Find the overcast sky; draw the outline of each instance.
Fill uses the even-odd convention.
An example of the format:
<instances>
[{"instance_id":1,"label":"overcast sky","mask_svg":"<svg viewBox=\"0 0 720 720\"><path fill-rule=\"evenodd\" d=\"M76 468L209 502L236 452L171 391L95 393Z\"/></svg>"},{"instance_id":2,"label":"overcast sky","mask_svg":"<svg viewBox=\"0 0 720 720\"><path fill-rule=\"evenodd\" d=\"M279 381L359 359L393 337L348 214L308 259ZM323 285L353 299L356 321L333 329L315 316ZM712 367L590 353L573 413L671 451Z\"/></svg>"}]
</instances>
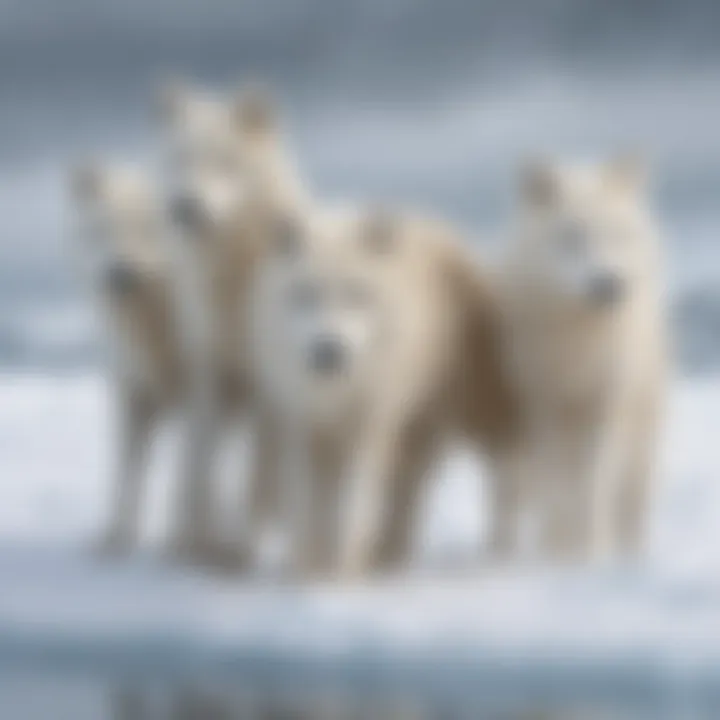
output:
<instances>
[{"instance_id":1,"label":"overcast sky","mask_svg":"<svg viewBox=\"0 0 720 720\"><path fill-rule=\"evenodd\" d=\"M151 100L159 77L185 74L206 82L231 84L256 76L274 83L285 102L294 142L313 182L324 191L384 195L433 206L474 227L497 215L504 181L519 156L531 150L602 152L613 146L641 145L670 169L669 214L690 218L712 213L720 187L720 81L720 3L607 0L196 0L0 0L0 233L0 285L8 287L17 266L41 268L44 277L61 252L62 176L69 161L82 154L142 155L152 145Z\"/></svg>"}]
</instances>

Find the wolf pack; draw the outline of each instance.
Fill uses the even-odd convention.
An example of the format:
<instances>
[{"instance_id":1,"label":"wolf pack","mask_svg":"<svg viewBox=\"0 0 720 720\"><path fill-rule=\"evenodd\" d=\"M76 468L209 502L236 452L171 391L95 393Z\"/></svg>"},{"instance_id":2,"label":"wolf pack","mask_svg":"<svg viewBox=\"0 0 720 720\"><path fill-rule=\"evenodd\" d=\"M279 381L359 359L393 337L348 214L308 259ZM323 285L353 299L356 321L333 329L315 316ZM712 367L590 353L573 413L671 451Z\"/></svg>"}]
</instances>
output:
<instances>
[{"instance_id":1,"label":"wolf pack","mask_svg":"<svg viewBox=\"0 0 720 720\"><path fill-rule=\"evenodd\" d=\"M554 563L587 563L639 558L646 535L668 367L661 243L648 198L644 168L634 157L620 156L594 162L536 159L519 168L514 209L502 233L500 258L489 258L449 220L395 205L328 199L313 191L294 158L278 106L268 89L258 85L222 94L175 81L160 88L155 116L158 161L142 166L93 160L80 163L69 175L73 247L105 330L116 414L116 455L109 518L97 550L112 555L131 552L137 543L145 504L148 455L162 423L179 419L180 435L167 542L169 557L189 565L253 572L267 562L268 538L279 533L286 541L280 572L294 578L357 579L400 569L411 563L421 502L449 446L461 444L482 457L491 524L482 558L511 564L530 556ZM220 500L217 476L222 439L243 432L248 441L239 472L237 501Z\"/></svg>"}]
</instances>

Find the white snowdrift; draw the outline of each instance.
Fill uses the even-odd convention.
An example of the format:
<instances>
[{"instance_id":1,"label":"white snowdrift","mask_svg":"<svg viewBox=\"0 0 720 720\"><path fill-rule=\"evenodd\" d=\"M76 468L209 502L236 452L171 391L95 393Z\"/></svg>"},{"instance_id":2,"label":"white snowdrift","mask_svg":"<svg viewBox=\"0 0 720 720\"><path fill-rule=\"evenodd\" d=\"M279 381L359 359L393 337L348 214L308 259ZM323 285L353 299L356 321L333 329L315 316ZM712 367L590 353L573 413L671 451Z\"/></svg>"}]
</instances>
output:
<instances>
[{"instance_id":1,"label":"white snowdrift","mask_svg":"<svg viewBox=\"0 0 720 720\"><path fill-rule=\"evenodd\" d=\"M558 697L614 697L623 692L647 699L667 696L717 698L720 679L720 453L714 438L720 423L720 383L711 380L680 385L674 392L649 559L641 568L569 573L524 569L505 575L484 570L433 575L429 570L365 587L276 587L246 580L192 576L169 568L149 554L129 563L99 564L81 550L102 519L109 447L106 397L99 379L6 377L0 383L0 628L0 665L169 674L235 673L269 683L341 683L418 688L435 693L502 693L521 686L528 693L554 693ZM467 458L453 457L429 501L423 545L426 551L468 546L480 533L475 470ZM150 526L162 533L165 503L162 489L154 493ZM167 487L172 442L164 441L155 475Z\"/></svg>"}]
</instances>

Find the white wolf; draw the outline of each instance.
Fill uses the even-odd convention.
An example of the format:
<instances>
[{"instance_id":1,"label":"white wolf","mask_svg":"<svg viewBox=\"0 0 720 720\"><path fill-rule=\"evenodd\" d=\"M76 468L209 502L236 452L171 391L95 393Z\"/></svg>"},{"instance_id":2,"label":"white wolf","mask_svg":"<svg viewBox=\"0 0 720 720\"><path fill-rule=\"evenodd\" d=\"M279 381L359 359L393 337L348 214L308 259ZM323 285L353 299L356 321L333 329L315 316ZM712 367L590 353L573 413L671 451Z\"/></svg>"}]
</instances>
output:
<instances>
[{"instance_id":1,"label":"white wolf","mask_svg":"<svg viewBox=\"0 0 720 720\"><path fill-rule=\"evenodd\" d=\"M262 218L276 207L294 207L304 199L304 192L266 92L251 88L233 98L217 99L177 85L166 89L162 96L163 170L167 206L175 230L170 233L170 250L176 269L176 297L184 348L189 368L190 415L185 457L181 472L177 521L172 543L177 554L204 561L232 560L238 548L233 537L229 543L218 537L212 490L212 468L217 442L231 419L246 414L253 395L245 363L244 302L258 254L262 253L265 240ZM270 481L253 484L251 519L258 519L269 503ZM261 438L259 456L273 455Z\"/></svg>"},{"instance_id":2,"label":"white wolf","mask_svg":"<svg viewBox=\"0 0 720 720\"><path fill-rule=\"evenodd\" d=\"M446 227L424 218L352 207L325 207L296 222L289 220L277 227L274 250L259 267L252 308L256 382L277 422L284 465L287 517L295 542L295 570L301 573L338 572L350 577L408 562L420 491L440 452L446 435L459 420L463 432L486 449L498 449L509 421L508 400L497 361L501 344L489 320L494 312L484 281Z\"/></svg>"},{"instance_id":3,"label":"white wolf","mask_svg":"<svg viewBox=\"0 0 720 720\"><path fill-rule=\"evenodd\" d=\"M115 385L119 436L115 486L110 522L101 542L101 549L109 553L129 550L137 538L147 450L156 424L181 399L182 375L170 294L168 264L164 254L160 205L148 177L137 168L87 165L74 170L71 184L72 198L75 206L74 249L93 292L107 336L111 372Z\"/></svg>"},{"instance_id":4,"label":"white wolf","mask_svg":"<svg viewBox=\"0 0 720 720\"><path fill-rule=\"evenodd\" d=\"M660 243L643 195L640 167L628 158L600 165L559 166L538 164L526 170L522 211L510 248L504 280L504 303L512 374L518 390L529 436L527 473L520 493L531 496L541 519L543 550L556 560L607 559L618 553L631 556L639 551L647 518L651 477L665 385L666 359Z\"/></svg>"},{"instance_id":5,"label":"white wolf","mask_svg":"<svg viewBox=\"0 0 720 720\"><path fill-rule=\"evenodd\" d=\"M280 459L276 469L283 481L282 507L277 507L288 539L293 540L292 557L293 570L304 573L328 570L334 563L333 555L338 545L341 478L356 428L360 390L368 371L364 345L373 342L374 331L365 306L364 268L355 267L350 274L337 258L348 252L346 218L326 212L307 224L291 216L277 222L273 247L259 267L250 313L255 380L266 410L277 434Z\"/></svg>"}]
</instances>

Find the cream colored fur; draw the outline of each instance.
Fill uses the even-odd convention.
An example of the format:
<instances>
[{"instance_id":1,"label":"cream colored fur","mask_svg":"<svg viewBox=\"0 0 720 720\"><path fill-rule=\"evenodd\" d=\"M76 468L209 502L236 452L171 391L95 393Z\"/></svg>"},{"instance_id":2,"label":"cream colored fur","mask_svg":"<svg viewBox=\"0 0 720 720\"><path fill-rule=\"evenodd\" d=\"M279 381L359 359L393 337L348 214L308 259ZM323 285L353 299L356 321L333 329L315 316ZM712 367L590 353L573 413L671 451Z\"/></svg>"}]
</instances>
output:
<instances>
[{"instance_id":1,"label":"cream colored fur","mask_svg":"<svg viewBox=\"0 0 720 720\"><path fill-rule=\"evenodd\" d=\"M297 573L338 572L351 577L408 563L420 491L438 458L448 433L460 431L500 460L512 428L512 405L499 363L498 319L487 281L447 227L415 215L379 214L359 207L319 208L296 227L288 239L260 265L253 309L258 385L280 425L286 515L294 540L294 562ZM346 363L337 374L316 373L307 364L314 337L338 338L347 351Z\"/></svg>"},{"instance_id":2,"label":"cream colored fur","mask_svg":"<svg viewBox=\"0 0 720 720\"><path fill-rule=\"evenodd\" d=\"M176 305L181 322L184 352L188 360L190 401L184 460L182 464L173 545L176 554L205 562L232 561L239 549L237 539L220 537L216 520L213 473L219 439L236 425L237 417L247 417L254 396L245 361L244 304L258 254L263 252L265 216L304 201L304 192L268 102L254 91L229 99L215 99L178 87L167 91L163 98L165 157L164 178L168 210L175 226L169 237L176 278ZM250 501L258 508L247 513L251 519L262 511L264 489L253 484Z\"/></svg>"},{"instance_id":3,"label":"cream colored fur","mask_svg":"<svg viewBox=\"0 0 720 720\"><path fill-rule=\"evenodd\" d=\"M531 506L540 525L541 553L560 561L635 556L640 551L648 518L657 435L665 389L666 355L659 239L644 200L637 168L628 162L619 161L597 166L542 166L528 171L522 214L510 245L504 282L508 359L519 394L528 436L517 503Z\"/></svg>"},{"instance_id":4,"label":"cream colored fur","mask_svg":"<svg viewBox=\"0 0 720 720\"><path fill-rule=\"evenodd\" d=\"M159 203L149 179L143 171L123 166L90 166L77 169L72 179L72 199L74 207L74 249L76 257L91 289L106 337L117 416L117 455L109 523L100 541L100 549L109 552L125 552L136 543L141 519L147 454L158 422L179 404L182 393L182 371L171 303L169 266L164 253Z\"/></svg>"}]
</instances>

